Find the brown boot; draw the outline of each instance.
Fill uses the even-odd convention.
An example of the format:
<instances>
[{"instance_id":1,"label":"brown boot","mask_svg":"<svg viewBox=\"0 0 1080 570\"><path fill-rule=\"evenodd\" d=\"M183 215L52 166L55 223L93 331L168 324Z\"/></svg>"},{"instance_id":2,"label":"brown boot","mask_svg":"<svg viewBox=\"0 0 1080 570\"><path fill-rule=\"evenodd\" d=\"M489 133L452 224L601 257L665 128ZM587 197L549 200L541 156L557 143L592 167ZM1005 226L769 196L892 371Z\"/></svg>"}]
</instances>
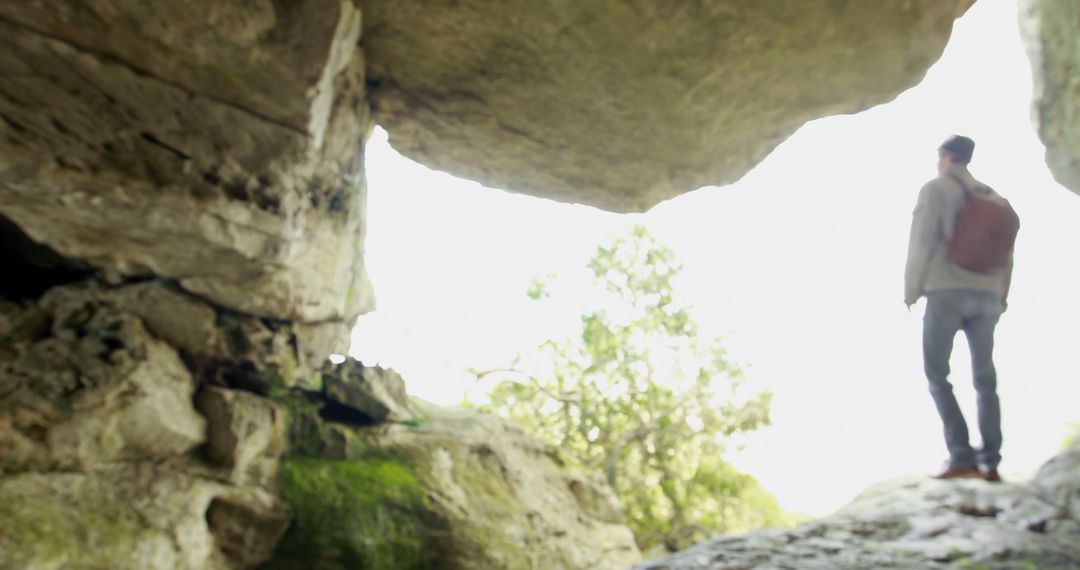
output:
<instances>
[{"instance_id":1,"label":"brown boot","mask_svg":"<svg viewBox=\"0 0 1080 570\"><path fill-rule=\"evenodd\" d=\"M941 472L933 477L940 480L959 479L985 479L983 474L976 466L949 466Z\"/></svg>"},{"instance_id":2,"label":"brown boot","mask_svg":"<svg viewBox=\"0 0 1080 570\"><path fill-rule=\"evenodd\" d=\"M1003 482L999 473L996 468L992 468L981 471L982 477L987 481L993 483L998 483Z\"/></svg>"}]
</instances>

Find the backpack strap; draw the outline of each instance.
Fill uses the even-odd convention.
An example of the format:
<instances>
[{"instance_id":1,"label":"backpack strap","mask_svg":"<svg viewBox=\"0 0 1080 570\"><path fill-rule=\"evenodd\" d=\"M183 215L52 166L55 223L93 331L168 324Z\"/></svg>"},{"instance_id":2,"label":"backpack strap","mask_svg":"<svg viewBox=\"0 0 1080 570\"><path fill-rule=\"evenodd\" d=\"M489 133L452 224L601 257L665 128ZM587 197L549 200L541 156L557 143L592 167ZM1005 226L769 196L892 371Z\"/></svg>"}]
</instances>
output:
<instances>
[{"instance_id":1,"label":"backpack strap","mask_svg":"<svg viewBox=\"0 0 1080 570\"><path fill-rule=\"evenodd\" d=\"M949 174L949 177L953 179L963 190L966 198L970 198L974 194L993 195L994 193L990 188L984 185L984 186L975 189L968 187L960 177L954 174Z\"/></svg>"},{"instance_id":2,"label":"backpack strap","mask_svg":"<svg viewBox=\"0 0 1080 570\"><path fill-rule=\"evenodd\" d=\"M951 178L961 187L965 194L965 198L969 198L973 192L962 180L960 177L954 174L949 174L950 178Z\"/></svg>"}]
</instances>

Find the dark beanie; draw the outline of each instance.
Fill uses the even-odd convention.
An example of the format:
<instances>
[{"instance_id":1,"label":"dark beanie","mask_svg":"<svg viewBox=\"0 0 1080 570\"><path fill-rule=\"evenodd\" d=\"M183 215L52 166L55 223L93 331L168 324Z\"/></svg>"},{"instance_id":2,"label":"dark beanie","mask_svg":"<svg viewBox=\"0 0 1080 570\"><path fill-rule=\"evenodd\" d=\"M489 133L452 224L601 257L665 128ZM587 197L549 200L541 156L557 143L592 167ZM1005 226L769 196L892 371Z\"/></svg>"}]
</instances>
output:
<instances>
[{"instance_id":1,"label":"dark beanie","mask_svg":"<svg viewBox=\"0 0 1080 570\"><path fill-rule=\"evenodd\" d=\"M972 157L975 144L973 140L967 137L955 135L945 141L938 149L947 152L956 158L956 162L964 164L969 163Z\"/></svg>"}]
</instances>

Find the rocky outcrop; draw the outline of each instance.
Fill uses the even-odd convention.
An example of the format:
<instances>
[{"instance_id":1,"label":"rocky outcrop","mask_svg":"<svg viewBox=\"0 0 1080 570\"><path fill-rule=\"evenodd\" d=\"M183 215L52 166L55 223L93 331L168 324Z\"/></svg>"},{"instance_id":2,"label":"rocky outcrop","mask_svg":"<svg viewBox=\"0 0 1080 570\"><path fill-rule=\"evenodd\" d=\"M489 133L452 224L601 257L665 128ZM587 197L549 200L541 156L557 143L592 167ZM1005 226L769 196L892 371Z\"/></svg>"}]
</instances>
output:
<instances>
[{"instance_id":1,"label":"rocky outcrop","mask_svg":"<svg viewBox=\"0 0 1080 570\"><path fill-rule=\"evenodd\" d=\"M268 568L293 568L311 565L326 569L367 568L427 568L470 569L513 568L576 569L586 568L622 570L641 559L616 499L607 487L561 463L554 454L516 426L486 414L424 405L421 416L408 422L363 427L321 422L318 405L308 400L291 400L291 437L294 451L283 465L284 495L295 519Z\"/></svg>"},{"instance_id":2,"label":"rocky outcrop","mask_svg":"<svg viewBox=\"0 0 1080 570\"><path fill-rule=\"evenodd\" d=\"M0 569L42 569L75 567L193 569L249 567L267 559L289 521L278 493L277 459L284 450L284 417L273 403L252 394L203 385L184 361L190 357L164 339L178 339L201 321L153 311L172 307L133 304L144 294L161 301L174 294L149 283L112 290L91 283L54 289L34 303L5 303L0 310L0 512ZM169 326L177 319L185 326Z\"/></svg>"},{"instance_id":3,"label":"rocky outcrop","mask_svg":"<svg viewBox=\"0 0 1080 570\"><path fill-rule=\"evenodd\" d=\"M120 0L67 1L0 3L0 216L38 244L44 244L64 258L101 270L113 280L149 276L165 278L222 306L250 314L308 322L351 319L372 304L363 264L364 194L362 145L369 128L362 58L359 51L360 15L350 0L223 3L211 0L174 4L150 4Z\"/></svg>"},{"instance_id":4,"label":"rocky outcrop","mask_svg":"<svg viewBox=\"0 0 1080 570\"><path fill-rule=\"evenodd\" d=\"M337 409L348 409L353 414L358 414L362 422L374 424L389 422L402 422L414 419L417 415L407 394L404 380L394 370L377 367L366 367L361 365L329 366L324 367L322 377L325 397L328 404Z\"/></svg>"},{"instance_id":5,"label":"rocky outcrop","mask_svg":"<svg viewBox=\"0 0 1080 570\"><path fill-rule=\"evenodd\" d=\"M1080 6L1067 0L1021 0L1021 26L1032 63L1034 78L1034 113L1040 137L1046 146L1046 161L1056 179L1063 185L1080 194L1080 98L1076 97L1080 67L1080 34L1076 24L1080 19Z\"/></svg>"},{"instance_id":6,"label":"rocky outcrop","mask_svg":"<svg viewBox=\"0 0 1080 570\"><path fill-rule=\"evenodd\" d=\"M106 568L207 569L324 567L328 568L624 568L637 561L639 552L608 489L560 464L554 454L511 425L486 415L419 408L406 395L404 380L395 372L349 360L339 366L312 360L304 353L327 349L311 326L247 316L206 303L169 282L149 281L114 286L91 280L53 288L34 301L0 301L0 569Z\"/></svg>"},{"instance_id":7,"label":"rocky outcrop","mask_svg":"<svg viewBox=\"0 0 1080 570\"><path fill-rule=\"evenodd\" d=\"M618 211L642 211L659 202L705 185L722 185L737 180L806 121L826 115L855 112L889 100L918 82L942 52L954 21L973 0L894 0L870 2L801 1L773 2L667 2L611 0L583 2L443 0L419 2L363 0L365 53L375 119L388 130L391 144L403 154L426 165L496 187Z\"/></svg>"},{"instance_id":8,"label":"rocky outcrop","mask_svg":"<svg viewBox=\"0 0 1080 570\"><path fill-rule=\"evenodd\" d=\"M926 478L909 478L879 485L862 494L850 505L831 516L789 531L765 531L707 541L669 558L640 565L639 570L740 570L774 568L825 569L835 570L892 569L1014 570L1023 568L1068 569L1080 567L1080 446L1076 446L1046 464L1033 481L1021 484L990 484L980 481L944 482Z\"/></svg>"}]
</instances>

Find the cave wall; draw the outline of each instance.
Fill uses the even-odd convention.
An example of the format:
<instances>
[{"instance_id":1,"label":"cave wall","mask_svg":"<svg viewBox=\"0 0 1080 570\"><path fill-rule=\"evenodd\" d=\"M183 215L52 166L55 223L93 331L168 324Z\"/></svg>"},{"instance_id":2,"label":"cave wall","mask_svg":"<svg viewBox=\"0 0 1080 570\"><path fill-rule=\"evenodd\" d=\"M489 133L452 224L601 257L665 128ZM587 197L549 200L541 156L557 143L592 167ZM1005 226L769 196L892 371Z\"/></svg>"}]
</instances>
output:
<instances>
[{"instance_id":1,"label":"cave wall","mask_svg":"<svg viewBox=\"0 0 1080 570\"><path fill-rule=\"evenodd\" d=\"M364 63L358 45L361 14L351 2L339 0L221 2L210 0L173 4L96 0L88 2L3 2L0 11L0 214L32 239L63 256L97 268L112 280L154 277L175 281L185 290L231 309L276 318L309 321L350 320L373 303L363 264L364 192L362 147L370 126L364 89Z\"/></svg>"}]
</instances>

